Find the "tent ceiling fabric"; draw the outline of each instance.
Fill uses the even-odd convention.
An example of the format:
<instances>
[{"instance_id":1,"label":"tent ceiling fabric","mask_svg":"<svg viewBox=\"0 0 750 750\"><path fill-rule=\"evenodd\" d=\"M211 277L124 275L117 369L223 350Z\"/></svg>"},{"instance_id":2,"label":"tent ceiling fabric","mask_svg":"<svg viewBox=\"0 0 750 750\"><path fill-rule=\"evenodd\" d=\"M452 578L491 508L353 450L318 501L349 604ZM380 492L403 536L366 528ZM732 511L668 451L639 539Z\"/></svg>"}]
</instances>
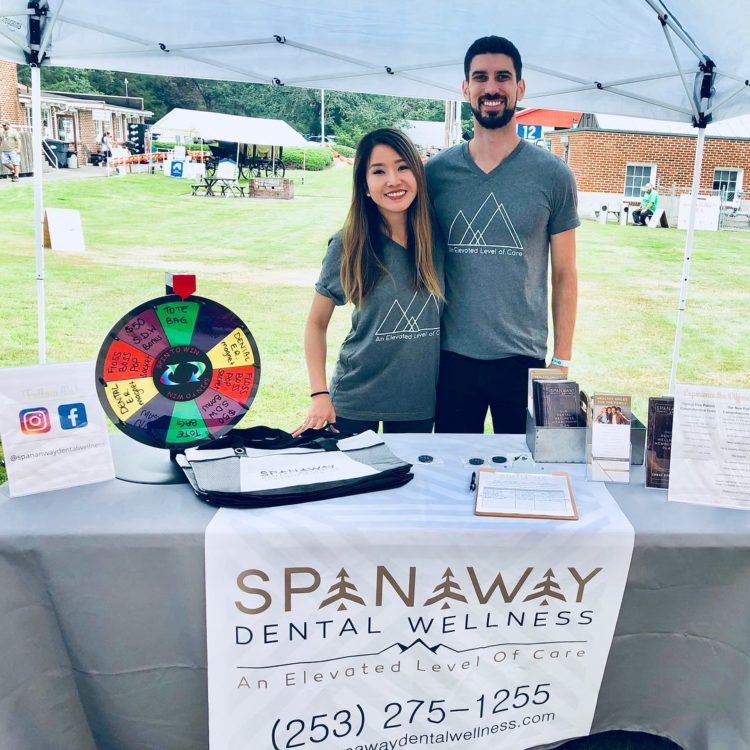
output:
<instances>
[{"instance_id":1,"label":"tent ceiling fabric","mask_svg":"<svg viewBox=\"0 0 750 750\"><path fill-rule=\"evenodd\" d=\"M152 132L178 133L191 137L199 137L205 141L216 140L242 144L255 144L272 146L308 148L318 146L309 142L288 124L281 120L246 117L201 111L175 108L152 126Z\"/></svg>"},{"instance_id":2,"label":"tent ceiling fabric","mask_svg":"<svg viewBox=\"0 0 750 750\"><path fill-rule=\"evenodd\" d=\"M702 53L716 64L713 118L717 120L750 112L750 44L750 19L745 0L724 0L718 13L716 4L698 0L620 0L616 3L573 0L566 2L504 3L501 10L495 0L476 0L465 8L444 0L320 0L312 5L305 0L223 0L219 3L152 2L129 0L126 6L113 0L43 0L49 9L42 21L43 65L65 66L441 99L459 99L464 51L475 38L493 33L511 38L522 53L527 91L526 106L689 121L692 115L690 98ZM16 0L0 0L0 57L24 64L29 44L27 3ZM683 83L667 38L668 34L685 78ZM669 22L664 28L658 16L666 14Z\"/></svg>"}]
</instances>

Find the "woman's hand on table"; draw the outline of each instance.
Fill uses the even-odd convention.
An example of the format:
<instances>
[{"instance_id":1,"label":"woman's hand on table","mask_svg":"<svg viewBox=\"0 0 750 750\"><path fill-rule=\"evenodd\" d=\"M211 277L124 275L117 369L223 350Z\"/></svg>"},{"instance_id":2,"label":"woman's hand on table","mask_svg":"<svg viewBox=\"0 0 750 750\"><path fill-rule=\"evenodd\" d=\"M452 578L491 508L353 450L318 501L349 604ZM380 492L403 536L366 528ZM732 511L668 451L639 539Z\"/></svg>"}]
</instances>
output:
<instances>
[{"instance_id":1,"label":"woman's hand on table","mask_svg":"<svg viewBox=\"0 0 750 750\"><path fill-rule=\"evenodd\" d=\"M329 394L322 394L311 397L311 405L307 417L303 422L292 434L295 438L308 429L323 429L328 425L334 423L336 419L336 413Z\"/></svg>"}]
</instances>

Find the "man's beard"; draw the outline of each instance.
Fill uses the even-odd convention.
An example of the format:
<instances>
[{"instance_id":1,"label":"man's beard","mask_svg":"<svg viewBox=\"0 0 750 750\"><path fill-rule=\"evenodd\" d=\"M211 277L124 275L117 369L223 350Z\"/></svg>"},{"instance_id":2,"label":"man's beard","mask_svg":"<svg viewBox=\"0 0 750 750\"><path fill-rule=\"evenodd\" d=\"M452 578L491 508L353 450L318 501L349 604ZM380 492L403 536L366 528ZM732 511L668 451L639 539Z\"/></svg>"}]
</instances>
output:
<instances>
[{"instance_id":1,"label":"man's beard","mask_svg":"<svg viewBox=\"0 0 750 750\"><path fill-rule=\"evenodd\" d=\"M506 105L501 114L494 114L486 115L482 114L480 109L471 107L474 116L478 124L487 129L498 129L507 125L512 119L515 112L515 106L510 106L506 99ZM479 101L479 107L481 108L482 101L496 101L489 97L485 97Z\"/></svg>"}]
</instances>

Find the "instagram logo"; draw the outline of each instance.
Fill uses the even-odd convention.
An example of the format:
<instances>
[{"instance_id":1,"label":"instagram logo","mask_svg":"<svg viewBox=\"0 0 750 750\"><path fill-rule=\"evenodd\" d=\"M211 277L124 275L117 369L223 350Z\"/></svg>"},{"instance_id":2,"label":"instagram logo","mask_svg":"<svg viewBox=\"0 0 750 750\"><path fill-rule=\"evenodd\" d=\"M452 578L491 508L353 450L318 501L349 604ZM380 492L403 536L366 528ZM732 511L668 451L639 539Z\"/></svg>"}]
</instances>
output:
<instances>
[{"instance_id":1,"label":"instagram logo","mask_svg":"<svg viewBox=\"0 0 750 750\"><path fill-rule=\"evenodd\" d=\"M51 428L49 413L47 409L43 407L36 407L23 410L19 412L19 418L22 433L29 435L48 433Z\"/></svg>"}]
</instances>

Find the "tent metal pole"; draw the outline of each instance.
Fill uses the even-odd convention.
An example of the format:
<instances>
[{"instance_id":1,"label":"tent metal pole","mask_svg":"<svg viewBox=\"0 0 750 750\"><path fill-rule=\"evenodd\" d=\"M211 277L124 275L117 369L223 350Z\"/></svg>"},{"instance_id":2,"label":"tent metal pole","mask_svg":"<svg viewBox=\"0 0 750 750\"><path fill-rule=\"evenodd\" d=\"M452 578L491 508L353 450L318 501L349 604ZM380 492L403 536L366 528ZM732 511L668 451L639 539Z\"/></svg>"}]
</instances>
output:
<instances>
[{"instance_id":1,"label":"tent metal pole","mask_svg":"<svg viewBox=\"0 0 750 750\"><path fill-rule=\"evenodd\" d=\"M46 331L45 308L45 276L43 238L43 192L42 147L41 94L40 71L39 66L31 66L32 136L34 203L34 232L36 255L36 277L38 332L38 354L39 364L46 364Z\"/></svg>"},{"instance_id":2,"label":"tent metal pole","mask_svg":"<svg viewBox=\"0 0 750 750\"><path fill-rule=\"evenodd\" d=\"M682 277L676 329L669 389L669 394L674 396L680 352L682 330L688 293L689 273L693 242L695 218L702 166L705 137L705 128L699 128L694 165L688 226L684 256Z\"/></svg>"},{"instance_id":3,"label":"tent metal pole","mask_svg":"<svg viewBox=\"0 0 750 750\"><path fill-rule=\"evenodd\" d=\"M650 6L664 24L670 28L693 54L702 62L707 62L706 56L700 49L694 41L684 30L679 22L675 18L674 14L669 13L661 0L645 0L646 4Z\"/></svg>"},{"instance_id":4,"label":"tent metal pole","mask_svg":"<svg viewBox=\"0 0 750 750\"><path fill-rule=\"evenodd\" d=\"M57 22L58 17L66 0L61 0L53 13L52 18L45 23L42 39L38 55L40 61L43 60L48 46L50 42L52 32Z\"/></svg>"},{"instance_id":5,"label":"tent metal pole","mask_svg":"<svg viewBox=\"0 0 750 750\"><path fill-rule=\"evenodd\" d=\"M603 91L653 105L688 116L693 114L692 110L670 104L643 96L626 92L616 87L605 83L601 83L600 87L594 83L590 85L544 92L524 97L524 102L543 100L547 97L573 93L599 88ZM542 101L538 106L544 106Z\"/></svg>"},{"instance_id":6,"label":"tent metal pole","mask_svg":"<svg viewBox=\"0 0 750 750\"><path fill-rule=\"evenodd\" d=\"M715 102L712 106L705 110L704 114L707 115L711 114L715 109L722 107L729 101L745 91L748 90L749 83L745 81L742 86L737 89L732 93L726 96L723 100Z\"/></svg>"},{"instance_id":7,"label":"tent metal pole","mask_svg":"<svg viewBox=\"0 0 750 750\"><path fill-rule=\"evenodd\" d=\"M662 28L681 80L686 93L687 98L690 103L693 110L693 114L697 120L700 117L693 96L686 79L680 67L680 63L673 43L668 30L667 26L663 23Z\"/></svg>"}]
</instances>

